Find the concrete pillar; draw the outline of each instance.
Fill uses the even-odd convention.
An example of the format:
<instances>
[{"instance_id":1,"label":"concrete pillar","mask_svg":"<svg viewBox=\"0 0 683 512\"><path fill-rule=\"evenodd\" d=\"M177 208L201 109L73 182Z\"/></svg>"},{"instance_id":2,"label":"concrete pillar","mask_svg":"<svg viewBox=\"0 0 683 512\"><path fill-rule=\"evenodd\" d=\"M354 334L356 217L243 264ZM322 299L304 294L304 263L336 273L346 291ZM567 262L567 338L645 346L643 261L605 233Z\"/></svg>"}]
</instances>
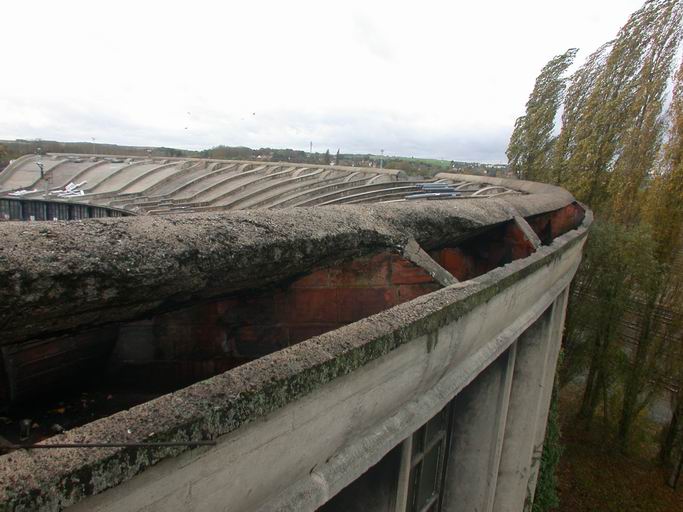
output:
<instances>
[{"instance_id":1,"label":"concrete pillar","mask_svg":"<svg viewBox=\"0 0 683 512\"><path fill-rule=\"evenodd\" d=\"M401 445L401 460L397 485L397 494L395 512L405 512L408 508L408 502L411 464L412 454L412 441L413 437L411 434Z\"/></svg>"},{"instance_id":2,"label":"concrete pillar","mask_svg":"<svg viewBox=\"0 0 683 512\"><path fill-rule=\"evenodd\" d=\"M494 511L499 512L520 512L532 502L537 475L549 404L555 373L557 358L559 352L566 305L567 289L558 296L550 308L520 336L517 342L517 350L502 452L495 495Z\"/></svg>"},{"instance_id":3,"label":"concrete pillar","mask_svg":"<svg viewBox=\"0 0 683 512\"><path fill-rule=\"evenodd\" d=\"M472 511L483 512L491 512L493 508L498 470L501 455L517 345L513 345L487 368L466 388L456 398L453 424L451 449L448 455L447 470L444 489L444 500L442 510L446 512Z\"/></svg>"},{"instance_id":4,"label":"concrete pillar","mask_svg":"<svg viewBox=\"0 0 683 512\"><path fill-rule=\"evenodd\" d=\"M552 330L550 334L550 344L547 361L546 380L544 384L535 431L534 449L530 473L527 498L529 510L534 498L536 486L545 437L548 416L561 344L568 300L569 288L567 288L557 298L553 307L553 315L557 315L553 321Z\"/></svg>"}]
</instances>

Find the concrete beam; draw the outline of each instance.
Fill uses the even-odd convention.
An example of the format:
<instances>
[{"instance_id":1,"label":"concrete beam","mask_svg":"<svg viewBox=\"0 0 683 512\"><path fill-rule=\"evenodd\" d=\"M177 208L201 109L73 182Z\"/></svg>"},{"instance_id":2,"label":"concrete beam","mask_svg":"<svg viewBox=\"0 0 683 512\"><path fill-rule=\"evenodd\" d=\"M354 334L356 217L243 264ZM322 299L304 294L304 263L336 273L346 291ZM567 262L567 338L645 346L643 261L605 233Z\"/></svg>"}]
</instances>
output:
<instances>
[{"instance_id":1,"label":"concrete beam","mask_svg":"<svg viewBox=\"0 0 683 512\"><path fill-rule=\"evenodd\" d=\"M540 247L542 243L540 239L534 231L529 224L523 217L517 215L514 217L514 221L519 228L521 229L525 236L534 247L535 248Z\"/></svg>"},{"instance_id":2,"label":"concrete beam","mask_svg":"<svg viewBox=\"0 0 683 512\"><path fill-rule=\"evenodd\" d=\"M443 286L449 286L459 282L454 276L435 261L421 248L417 242L413 239L408 242L404 248L402 254L405 258L427 271L437 282Z\"/></svg>"}]
</instances>

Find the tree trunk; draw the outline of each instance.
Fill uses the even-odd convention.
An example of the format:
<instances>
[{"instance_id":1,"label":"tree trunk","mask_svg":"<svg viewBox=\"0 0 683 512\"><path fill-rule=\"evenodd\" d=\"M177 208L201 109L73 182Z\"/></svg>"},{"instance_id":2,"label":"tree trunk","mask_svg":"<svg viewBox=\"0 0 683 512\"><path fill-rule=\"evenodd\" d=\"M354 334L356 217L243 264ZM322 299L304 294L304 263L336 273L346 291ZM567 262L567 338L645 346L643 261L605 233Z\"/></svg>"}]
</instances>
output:
<instances>
[{"instance_id":1,"label":"tree trunk","mask_svg":"<svg viewBox=\"0 0 683 512\"><path fill-rule=\"evenodd\" d=\"M649 339L643 339L639 339L635 357L625 381L621 413L618 426L617 441L619 449L622 453L626 453L628 449L630 440L630 436L633 424L637 416L638 406L638 396L642 392L645 382L645 369L649 343Z\"/></svg>"},{"instance_id":2,"label":"tree trunk","mask_svg":"<svg viewBox=\"0 0 683 512\"><path fill-rule=\"evenodd\" d=\"M594 408L593 404L595 400L594 397L599 392L599 388L597 385L597 377L600 372L599 365L600 361L599 348L599 341L596 339L593 353L590 364L588 376L587 377L581 404L578 414L579 419L583 421L587 431L589 430L592 419Z\"/></svg>"},{"instance_id":3,"label":"tree trunk","mask_svg":"<svg viewBox=\"0 0 683 512\"><path fill-rule=\"evenodd\" d=\"M666 428L665 433L662 438L659 454L659 459L662 464L669 466L672 462L672 457L677 438L678 438L681 430L683 430L683 401L679 396L677 400L678 403L674 410L669 424Z\"/></svg>"}]
</instances>

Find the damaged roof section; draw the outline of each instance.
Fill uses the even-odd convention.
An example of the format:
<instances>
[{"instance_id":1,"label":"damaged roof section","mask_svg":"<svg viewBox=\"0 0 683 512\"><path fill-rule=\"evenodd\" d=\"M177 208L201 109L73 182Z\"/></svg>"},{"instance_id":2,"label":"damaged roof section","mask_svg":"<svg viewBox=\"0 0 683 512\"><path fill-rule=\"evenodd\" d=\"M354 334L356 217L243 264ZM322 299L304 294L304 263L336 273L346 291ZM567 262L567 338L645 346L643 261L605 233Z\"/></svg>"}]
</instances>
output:
<instances>
[{"instance_id":1,"label":"damaged roof section","mask_svg":"<svg viewBox=\"0 0 683 512\"><path fill-rule=\"evenodd\" d=\"M71 426L85 425L43 442L212 440L388 352L418 334L424 334L488 300L493 294L545 265L583 240L588 223L586 212L565 190L540 184L472 177L475 186L517 190L521 193L450 201L409 201L302 208L99 219L75 222L0 223L0 322L3 326L0 397L5 404L38 396L46 384L56 390L62 382L80 378L87 372L118 376L115 385L134 388L139 394L94 422L75 420ZM0 477L1 502L30 507L48 505L56 509L122 482L159 460L182 452L185 446L152 449L124 448L41 454L17 452L7 455ZM138 392L146 385L154 387L143 400Z\"/></svg>"},{"instance_id":2,"label":"damaged roof section","mask_svg":"<svg viewBox=\"0 0 683 512\"><path fill-rule=\"evenodd\" d=\"M0 321L3 325L0 403L8 403L43 395L45 389L55 390L75 377L83 379L121 362L136 385L144 380L139 377L152 362L157 373L171 376L157 379L157 390L173 390L326 331L350 323L439 288L467 280L523 257L581 223L585 211L563 190L548 186L522 183L525 194L475 200L411 202L245 212L46 223L0 223L6 243L0 250ZM305 309L342 312L340 318L324 315L311 325L292 318L308 316ZM250 309L270 318L236 325L227 316L250 318ZM423 275L414 282L396 282L397 275L409 268ZM327 277L328 285L302 286L334 271L338 277ZM309 291L309 299L299 288L330 288ZM290 309L298 301L305 305L297 312ZM510 187L509 179L493 186ZM346 298L343 287L351 287Z\"/></svg>"},{"instance_id":3,"label":"damaged roof section","mask_svg":"<svg viewBox=\"0 0 683 512\"><path fill-rule=\"evenodd\" d=\"M298 209L239 211L217 214L192 214L177 216L96 219L80 222L23 223L0 223L4 243L0 250L0 322L3 326L3 344L52 335L69 330L138 318L155 311L175 308L183 304L250 288L267 286L336 262L385 250L398 250L414 239L426 251L459 243L482 231L521 216L533 222L546 222L539 229L541 239L551 240L558 232L547 231L551 222L543 218L544 214L569 208L566 228L575 225L583 210L574 204L571 196L561 189L538 185L540 193L478 200L414 202Z\"/></svg>"},{"instance_id":4,"label":"damaged roof section","mask_svg":"<svg viewBox=\"0 0 683 512\"><path fill-rule=\"evenodd\" d=\"M557 238L549 245L539 247L534 253L479 277L438 290L370 317L266 356L202 382L58 436L45 442L155 441L215 439L291 402L341 376L346 375L417 337L428 334L483 304L502 291L554 262L582 242L590 220L586 219L583 225ZM0 500L18 509L42 507L57 510L125 481L159 461L180 454L185 448L138 448L132 447L84 450L17 452L4 456L0 472Z\"/></svg>"}]
</instances>

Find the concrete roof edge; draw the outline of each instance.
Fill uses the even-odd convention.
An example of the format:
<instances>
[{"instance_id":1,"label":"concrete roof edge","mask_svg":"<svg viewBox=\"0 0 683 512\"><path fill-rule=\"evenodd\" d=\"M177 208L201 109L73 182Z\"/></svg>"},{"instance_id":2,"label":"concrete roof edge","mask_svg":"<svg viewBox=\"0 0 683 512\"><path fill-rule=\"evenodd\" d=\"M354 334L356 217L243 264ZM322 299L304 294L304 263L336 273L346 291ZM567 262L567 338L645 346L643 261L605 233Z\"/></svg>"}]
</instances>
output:
<instances>
[{"instance_id":1,"label":"concrete roof edge","mask_svg":"<svg viewBox=\"0 0 683 512\"><path fill-rule=\"evenodd\" d=\"M213 439L226 434L255 419L304 396L311 391L380 357L417 336L431 332L437 327L456 320L491 297L559 257L584 239L593 215L588 211L581 226L555 239L551 245L542 247L531 255L472 280L451 286L259 359L207 380L52 438L45 442L104 442L125 439L129 442ZM17 452L0 457L0 504L11 507L63 507L76 502L84 497L117 485L161 460L182 453L182 448L143 450L137 449L95 449L77 453L42 450L34 452ZM126 430L135 424L135 431Z\"/></svg>"},{"instance_id":2,"label":"concrete roof edge","mask_svg":"<svg viewBox=\"0 0 683 512\"><path fill-rule=\"evenodd\" d=\"M412 238L426 249L454 244L487 228L513 219L517 214L526 217L559 209L570 203L566 196L543 194L506 196L471 200L413 202L267 210L233 211L221 213L130 217L42 223L0 222L0 234L5 242L0 249L0 321L3 325L3 343L13 343L39 336L43 337L71 329L133 319L161 307L166 300L179 304L190 299L207 298L257 286L268 286L324 265L382 250L396 250Z\"/></svg>"},{"instance_id":3,"label":"concrete roof edge","mask_svg":"<svg viewBox=\"0 0 683 512\"><path fill-rule=\"evenodd\" d=\"M39 328L37 320L48 310L51 317L60 315L60 307L73 311L81 305L95 311L100 323L123 320L123 315L101 316L102 306L113 303L125 310L128 317L142 314L170 297L180 298L220 288L226 293L240 288L226 277L253 264L252 254L270 249L280 255L277 268L258 274L267 278L262 286L306 270L303 264L315 265L334 257L347 257L375 249L391 247L413 237L426 248L464 238L486 227L512 219L516 216L530 217L559 209L575 201L573 196L560 187L527 181L446 173L440 173L436 177L502 186L524 193L464 200L415 202L273 210L230 211L213 214L191 214L135 217L51 223L0 223L0 233L6 242L0 252L0 318L5 327L4 344L38 335L43 336L82 325L43 322L44 329ZM137 279L136 289L148 287L147 297L135 297L135 290L125 291L131 298L123 306L120 291L131 287L124 284L133 277ZM305 246L307 255L294 265L290 260L302 251L295 251L297 244ZM46 285L52 290L50 303L41 303ZM183 262L193 257L198 261L197 269L188 269ZM334 249L319 242L337 237ZM171 272L176 272L174 283L168 282ZM69 282L68 289L60 285L60 280ZM16 311L31 312L28 318ZM281 270L289 264L289 275ZM97 280L105 276L106 286ZM217 280L212 276L219 272L222 276Z\"/></svg>"},{"instance_id":4,"label":"concrete roof edge","mask_svg":"<svg viewBox=\"0 0 683 512\"><path fill-rule=\"evenodd\" d=\"M561 187L554 185L538 182L507 178L503 178L475 175L469 175L444 172L436 175L436 179L449 179L460 180L506 187L527 194L556 196L564 199L570 202L574 201L573 197L568 191Z\"/></svg>"}]
</instances>

